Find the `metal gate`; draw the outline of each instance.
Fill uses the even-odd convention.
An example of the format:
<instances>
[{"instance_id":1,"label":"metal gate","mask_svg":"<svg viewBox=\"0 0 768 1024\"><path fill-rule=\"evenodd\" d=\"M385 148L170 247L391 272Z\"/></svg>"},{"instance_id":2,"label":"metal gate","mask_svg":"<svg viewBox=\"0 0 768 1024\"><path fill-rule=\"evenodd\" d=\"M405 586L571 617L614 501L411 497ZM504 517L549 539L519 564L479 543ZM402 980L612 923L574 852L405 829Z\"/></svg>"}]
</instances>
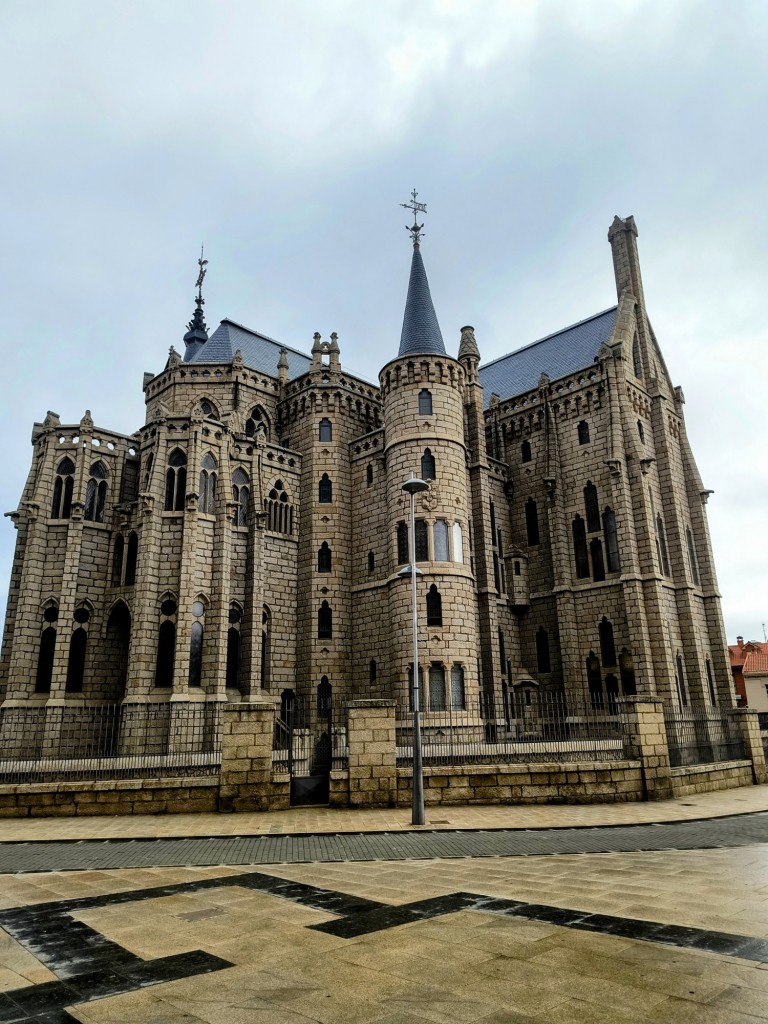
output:
<instances>
[{"instance_id":1,"label":"metal gate","mask_svg":"<svg viewBox=\"0 0 768 1024\"><path fill-rule=\"evenodd\" d=\"M316 701L295 697L292 691L284 691L275 728L274 749L276 761L290 773L290 806L320 805L329 803L331 770L345 768L347 764L346 709L343 705L335 705L332 700L329 687L325 691L321 684Z\"/></svg>"}]
</instances>

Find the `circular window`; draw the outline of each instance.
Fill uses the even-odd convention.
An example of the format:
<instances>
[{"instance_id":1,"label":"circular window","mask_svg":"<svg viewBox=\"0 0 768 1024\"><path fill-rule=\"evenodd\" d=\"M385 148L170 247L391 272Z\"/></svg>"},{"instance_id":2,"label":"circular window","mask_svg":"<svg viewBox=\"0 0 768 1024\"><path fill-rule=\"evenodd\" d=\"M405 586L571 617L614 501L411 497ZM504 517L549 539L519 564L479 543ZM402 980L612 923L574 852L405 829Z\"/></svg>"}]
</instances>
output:
<instances>
[{"instance_id":1,"label":"circular window","mask_svg":"<svg viewBox=\"0 0 768 1024\"><path fill-rule=\"evenodd\" d=\"M231 608L229 612L229 622L233 624L241 621L242 616L242 612L237 608Z\"/></svg>"},{"instance_id":2,"label":"circular window","mask_svg":"<svg viewBox=\"0 0 768 1024\"><path fill-rule=\"evenodd\" d=\"M204 615L205 611L205 605L200 601L195 601L192 606L192 614L196 617L200 617Z\"/></svg>"},{"instance_id":3,"label":"circular window","mask_svg":"<svg viewBox=\"0 0 768 1024\"><path fill-rule=\"evenodd\" d=\"M53 622L57 621L59 614L58 608L53 606L45 609L44 614L44 620L48 622Z\"/></svg>"},{"instance_id":4,"label":"circular window","mask_svg":"<svg viewBox=\"0 0 768 1024\"><path fill-rule=\"evenodd\" d=\"M169 599L164 601L161 605L161 613L166 616L170 616L176 613L177 609L177 604L173 599Z\"/></svg>"},{"instance_id":5,"label":"circular window","mask_svg":"<svg viewBox=\"0 0 768 1024\"><path fill-rule=\"evenodd\" d=\"M75 610L74 614L74 618L77 623L83 624L88 622L90 618L90 613L88 609L84 607L82 607Z\"/></svg>"}]
</instances>

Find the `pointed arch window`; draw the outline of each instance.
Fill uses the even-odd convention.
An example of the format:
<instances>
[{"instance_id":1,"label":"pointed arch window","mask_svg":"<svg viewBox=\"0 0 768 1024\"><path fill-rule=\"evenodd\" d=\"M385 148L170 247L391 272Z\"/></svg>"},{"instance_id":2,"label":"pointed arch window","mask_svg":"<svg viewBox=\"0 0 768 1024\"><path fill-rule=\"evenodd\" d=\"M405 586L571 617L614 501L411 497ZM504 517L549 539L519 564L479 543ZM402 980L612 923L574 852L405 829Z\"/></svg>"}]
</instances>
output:
<instances>
[{"instance_id":1,"label":"pointed arch window","mask_svg":"<svg viewBox=\"0 0 768 1024\"><path fill-rule=\"evenodd\" d=\"M425 520L416 520L415 525L415 552L416 562L429 560L428 537L428 526Z\"/></svg>"},{"instance_id":2,"label":"pointed arch window","mask_svg":"<svg viewBox=\"0 0 768 1024\"><path fill-rule=\"evenodd\" d=\"M276 532L288 535L293 534L293 507L290 502L282 480L277 479L265 500L265 505L267 513L267 529Z\"/></svg>"},{"instance_id":3,"label":"pointed arch window","mask_svg":"<svg viewBox=\"0 0 768 1024\"><path fill-rule=\"evenodd\" d=\"M176 625L171 619L165 619L159 627L155 677L155 688L166 688L171 687L173 683L176 637Z\"/></svg>"},{"instance_id":4,"label":"pointed arch window","mask_svg":"<svg viewBox=\"0 0 768 1024\"><path fill-rule=\"evenodd\" d=\"M73 492L75 466L71 459L65 457L60 463L56 471L56 478L54 484L54 492L52 505L51 518L58 519L68 519L71 515L71 507Z\"/></svg>"},{"instance_id":5,"label":"pointed arch window","mask_svg":"<svg viewBox=\"0 0 768 1024\"><path fill-rule=\"evenodd\" d=\"M84 675L86 658L87 638L88 634L84 624L80 624L71 634L65 687L65 691L69 693L82 692L84 685Z\"/></svg>"},{"instance_id":6,"label":"pointed arch window","mask_svg":"<svg viewBox=\"0 0 768 1024\"><path fill-rule=\"evenodd\" d=\"M427 626L443 626L442 607L442 601L441 596L436 585L432 584L429 589L426 599Z\"/></svg>"},{"instance_id":7,"label":"pointed arch window","mask_svg":"<svg viewBox=\"0 0 768 1024\"><path fill-rule=\"evenodd\" d=\"M154 455L150 452L146 462L144 478L144 490L145 492L149 490L152 475L152 471L154 460Z\"/></svg>"},{"instance_id":8,"label":"pointed arch window","mask_svg":"<svg viewBox=\"0 0 768 1024\"><path fill-rule=\"evenodd\" d=\"M323 675L317 689L317 713L320 718L330 718L332 710L332 687L329 682L328 677Z\"/></svg>"},{"instance_id":9,"label":"pointed arch window","mask_svg":"<svg viewBox=\"0 0 768 1024\"><path fill-rule=\"evenodd\" d=\"M583 420L578 423L577 428L578 445L584 445L590 443L590 431L588 422Z\"/></svg>"},{"instance_id":10,"label":"pointed arch window","mask_svg":"<svg viewBox=\"0 0 768 1024\"><path fill-rule=\"evenodd\" d=\"M317 635L318 639L329 639L333 637L332 618L332 610L328 602L324 600L321 605L318 611L318 628Z\"/></svg>"},{"instance_id":11,"label":"pointed arch window","mask_svg":"<svg viewBox=\"0 0 768 1024\"><path fill-rule=\"evenodd\" d=\"M585 524L583 519L577 514L572 522L572 537L577 579L584 579L590 576Z\"/></svg>"},{"instance_id":12,"label":"pointed arch window","mask_svg":"<svg viewBox=\"0 0 768 1024\"><path fill-rule=\"evenodd\" d=\"M526 440L521 443L521 460L524 464L532 461L532 449L530 441Z\"/></svg>"},{"instance_id":13,"label":"pointed arch window","mask_svg":"<svg viewBox=\"0 0 768 1024\"><path fill-rule=\"evenodd\" d=\"M594 538L589 542L590 555L592 567L592 577L595 582L605 581L605 567L602 541L598 538Z\"/></svg>"},{"instance_id":14,"label":"pointed arch window","mask_svg":"<svg viewBox=\"0 0 768 1024\"><path fill-rule=\"evenodd\" d=\"M375 568L375 555L373 551L368 551L368 573L373 572Z\"/></svg>"},{"instance_id":15,"label":"pointed arch window","mask_svg":"<svg viewBox=\"0 0 768 1024\"><path fill-rule=\"evenodd\" d=\"M233 517L233 525L240 527L247 526L250 494L249 477L242 467L237 467L231 477L232 489L232 499L235 506Z\"/></svg>"},{"instance_id":16,"label":"pointed arch window","mask_svg":"<svg viewBox=\"0 0 768 1024\"><path fill-rule=\"evenodd\" d=\"M228 619L229 623L227 638L226 685L227 689L240 690L240 668L242 647L240 630L242 618L242 611L239 605L233 602L230 606Z\"/></svg>"},{"instance_id":17,"label":"pointed arch window","mask_svg":"<svg viewBox=\"0 0 768 1024\"><path fill-rule=\"evenodd\" d=\"M621 568L617 535L617 529L615 513L610 507L606 507L603 513L602 520L606 550L607 572L619 572Z\"/></svg>"},{"instance_id":18,"label":"pointed arch window","mask_svg":"<svg viewBox=\"0 0 768 1024\"><path fill-rule=\"evenodd\" d=\"M138 553L138 536L136 532L131 532L128 539L127 551L125 563L125 586L134 586L136 581L136 577Z\"/></svg>"},{"instance_id":19,"label":"pointed arch window","mask_svg":"<svg viewBox=\"0 0 768 1024\"><path fill-rule=\"evenodd\" d=\"M619 684L617 677L614 673L608 673L605 678L605 688L607 699L609 714L616 714L618 710Z\"/></svg>"},{"instance_id":20,"label":"pointed arch window","mask_svg":"<svg viewBox=\"0 0 768 1024\"><path fill-rule=\"evenodd\" d=\"M525 514L527 538L527 542L529 546L535 546L540 543L540 539L538 515L537 502L531 497L525 502Z\"/></svg>"},{"instance_id":21,"label":"pointed arch window","mask_svg":"<svg viewBox=\"0 0 768 1024\"><path fill-rule=\"evenodd\" d=\"M263 430L268 441L270 434L269 425L269 421L264 411L260 406L256 406L250 412L245 424L245 432L247 437L254 437L259 430Z\"/></svg>"},{"instance_id":22,"label":"pointed arch window","mask_svg":"<svg viewBox=\"0 0 768 1024\"><path fill-rule=\"evenodd\" d=\"M211 401L205 397L200 403L201 410L204 416L211 419L218 419L218 411Z\"/></svg>"},{"instance_id":23,"label":"pointed arch window","mask_svg":"<svg viewBox=\"0 0 768 1024\"><path fill-rule=\"evenodd\" d=\"M262 689L267 690L269 689L271 678L271 626L272 616L270 608L265 604L262 609L261 655L260 680L260 685Z\"/></svg>"},{"instance_id":24,"label":"pointed arch window","mask_svg":"<svg viewBox=\"0 0 768 1024\"><path fill-rule=\"evenodd\" d=\"M112 573L112 586L116 587L121 585L123 574L123 561L125 542L122 534L119 534L115 541L113 554Z\"/></svg>"},{"instance_id":25,"label":"pointed arch window","mask_svg":"<svg viewBox=\"0 0 768 1024\"><path fill-rule=\"evenodd\" d=\"M669 562L664 521L660 513L656 515L656 537L657 551L663 575L670 576L670 566Z\"/></svg>"},{"instance_id":26,"label":"pointed arch window","mask_svg":"<svg viewBox=\"0 0 768 1024\"><path fill-rule=\"evenodd\" d=\"M190 635L189 668L189 676L188 681L190 687L199 688L202 684L202 669L204 630L203 622L197 619L191 624Z\"/></svg>"},{"instance_id":27,"label":"pointed arch window","mask_svg":"<svg viewBox=\"0 0 768 1024\"><path fill-rule=\"evenodd\" d=\"M616 658L616 651L613 624L604 616L599 624L598 629L602 662L605 667L615 667L617 663Z\"/></svg>"},{"instance_id":28,"label":"pointed arch window","mask_svg":"<svg viewBox=\"0 0 768 1024\"><path fill-rule=\"evenodd\" d=\"M708 657L705 661L705 665L710 701L713 707L717 705L717 698L712 666Z\"/></svg>"},{"instance_id":29,"label":"pointed arch window","mask_svg":"<svg viewBox=\"0 0 768 1024\"><path fill-rule=\"evenodd\" d=\"M198 507L200 513L214 514L217 479L217 462L214 456L209 452L204 455L201 464L201 471L199 481L199 502Z\"/></svg>"},{"instance_id":30,"label":"pointed arch window","mask_svg":"<svg viewBox=\"0 0 768 1024\"><path fill-rule=\"evenodd\" d=\"M366 482L369 487L373 484L374 474L373 465L369 463L366 468Z\"/></svg>"},{"instance_id":31,"label":"pointed arch window","mask_svg":"<svg viewBox=\"0 0 768 1024\"><path fill-rule=\"evenodd\" d=\"M699 574L692 533L690 528L686 527L686 538L692 582L696 586L700 585Z\"/></svg>"},{"instance_id":32,"label":"pointed arch window","mask_svg":"<svg viewBox=\"0 0 768 1024\"><path fill-rule=\"evenodd\" d=\"M330 442L333 438L333 428L331 420L327 418L322 418L319 423L318 436L319 441L324 442Z\"/></svg>"},{"instance_id":33,"label":"pointed arch window","mask_svg":"<svg viewBox=\"0 0 768 1024\"><path fill-rule=\"evenodd\" d=\"M683 663L681 655L677 655L675 660L676 680L679 700L681 707L688 707L688 700Z\"/></svg>"},{"instance_id":34,"label":"pointed arch window","mask_svg":"<svg viewBox=\"0 0 768 1024\"><path fill-rule=\"evenodd\" d=\"M461 710L465 709L465 693L464 670L461 665L456 664L451 667L451 705L452 709Z\"/></svg>"},{"instance_id":35,"label":"pointed arch window","mask_svg":"<svg viewBox=\"0 0 768 1024\"><path fill-rule=\"evenodd\" d=\"M619 658L619 665L621 685L622 691L625 696L632 696L636 694L636 685L634 663L632 655L628 652L627 648L623 648Z\"/></svg>"},{"instance_id":36,"label":"pointed arch window","mask_svg":"<svg viewBox=\"0 0 768 1024\"><path fill-rule=\"evenodd\" d=\"M642 444L645 440L645 433L644 426L641 420L637 420L637 427L639 439Z\"/></svg>"},{"instance_id":37,"label":"pointed arch window","mask_svg":"<svg viewBox=\"0 0 768 1024\"><path fill-rule=\"evenodd\" d=\"M548 632L541 626L537 630L535 638L536 645L537 671L540 673L549 673L551 670L551 663L550 648Z\"/></svg>"},{"instance_id":38,"label":"pointed arch window","mask_svg":"<svg viewBox=\"0 0 768 1024\"><path fill-rule=\"evenodd\" d=\"M439 519L434 523L433 530L434 560L438 561L449 561L449 534L448 525L445 520Z\"/></svg>"},{"instance_id":39,"label":"pointed arch window","mask_svg":"<svg viewBox=\"0 0 768 1024\"><path fill-rule=\"evenodd\" d=\"M186 477L187 455L180 449L176 448L169 455L166 476L165 511L183 511L186 487Z\"/></svg>"},{"instance_id":40,"label":"pointed arch window","mask_svg":"<svg viewBox=\"0 0 768 1024\"><path fill-rule=\"evenodd\" d=\"M327 542L324 541L321 545L318 551L317 571L321 573L330 573L332 566L332 555L331 550Z\"/></svg>"},{"instance_id":41,"label":"pointed arch window","mask_svg":"<svg viewBox=\"0 0 768 1024\"><path fill-rule=\"evenodd\" d=\"M371 659L369 663L369 682L375 682L377 678L377 664L375 659Z\"/></svg>"},{"instance_id":42,"label":"pointed arch window","mask_svg":"<svg viewBox=\"0 0 768 1024\"><path fill-rule=\"evenodd\" d=\"M35 693L50 693L51 688L57 632L53 625L48 625L41 632L37 666L35 688Z\"/></svg>"},{"instance_id":43,"label":"pointed arch window","mask_svg":"<svg viewBox=\"0 0 768 1024\"><path fill-rule=\"evenodd\" d=\"M87 521L103 522L106 502L107 486L107 469L101 461L97 461L90 467L90 474L86 490L84 517Z\"/></svg>"},{"instance_id":44,"label":"pointed arch window","mask_svg":"<svg viewBox=\"0 0 768 1024\"><path fill-rule=\"evenodd\" d=\"M397 526L397 556L399 565L404 565L409 563L409 540L407 524L402 520Z\"/></svg>"},{"instance_id":45,"label":"pointed arch window","mask_svg":"<svg viewBox=\"0 0 768 1024\"><path fill-rule=\"evenodd\" d=\"M427 389L422 389L419 393L418 399L419 415L432 415L433 411L432 402L432 393Z\"/></svg>"},{"instance_id":46,"label":"pointed arch window","mask_svg":"<svg viewBox=\"0 0 768 1024\"><path fill-rule=\"evenodd\" d=\"M600 515L597 488L591 481L588 481L583 491L587 533L592 533L600 530Z\"/></svg>"},{"instance_id":47,"label":"pointed arch window","mask_svg":"<svg viewBox=\"0 0 768 1024\"><path fill-rule=\"evenodd\" d=\"M592 707L596 709L601 709L604 705L604 697L600 661L594 651L590 651L586 661L586 667L588 688Z\"/></svg>"},{"instance_id":48,"label":"pointed arch window","mask_svg":"<svg viewBox=\"0 0 768 1024\"><path fill-rule=\"evenodd\" d=\"M323 473L319 482L318 491L318 501L321 503L331 503L333 499L332 495L333 493L332 482L327 473Z\"/></svg>"},{"instance_id":49,"label":"pointed arch window","mask_svg":"<svg viewBox=\"0 0 768 1024\"><path fill-rule=\"evenodd\" d=\"M436 466L435 459L430 449L426 447L421 458L421 478L426 481L431 481L436 479Z\"/></svg>"},{"instance_id":50,"label":"pointed arch window","mask_svg":"<svg viewBox=\"0 0 768 1024\"><path fill-rule=\"evenodd\" d=\"M429 711L444 711L446 708L446 691L445 670L442 664L433 663L429 668Z\"/></svg>"}]
</instances>

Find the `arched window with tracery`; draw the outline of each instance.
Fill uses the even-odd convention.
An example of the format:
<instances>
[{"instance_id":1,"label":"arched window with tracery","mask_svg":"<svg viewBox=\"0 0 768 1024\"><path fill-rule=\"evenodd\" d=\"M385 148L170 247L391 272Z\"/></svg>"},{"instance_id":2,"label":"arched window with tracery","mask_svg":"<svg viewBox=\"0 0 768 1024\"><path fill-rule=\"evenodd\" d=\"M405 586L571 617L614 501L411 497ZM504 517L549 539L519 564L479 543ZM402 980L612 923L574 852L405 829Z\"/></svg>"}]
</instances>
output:
<instances>
[{"instance_id":1,"label":"arched window with tracery","mask_svg":"<svg viewBox=\"0 0 768 1024\"><path fill-rule=\"evenodd\" d=\"M617 663L616 656L616 651L613 624L604 616L599 624L598 629L602 662L605 667L615 667Z\"/></svg>"},{"instance_id":2,"label":"arched window with tracery","mask_svg":"<svg viewBox=\"0 0 768 1024\"><path fill-rule=\"evenodd\" d=\"M270 428L269 421L264 411L260 406L256 406L250 412L248 417L245 422L245 432L248 437L254 437L258 431L264 430L266 440L269 440L270 432Z\"/></svg>"},{"instance_id":3,"label":"arched window with tracery","mask_svg":"<svg viewBox=\"0 0 768 1024\"><path fill-rule=\"evenodd\" d=\"M186 476L187 456L181 449L176 448L169 455L166 476L165 511L183 511L186 491Z\"/></svg>"},{"instance_id":4,"label":"arched window with tracery","mask_svg":"<svg viewBox=\"0 0 768 1024\"><path fill-rule=\"evenodd\" d=\"M218 411L214 404L209 399L205 398L200 401L200 407L203 414L206 418L213 419L218 419Z\"/></svg>"},{"instance_id":5,"label":"arched window with tracery","mask_svg":"<svg viewBox=\"0 0 768 1024\"><path fill-rule=\"evenodd\" d=\"M610 507L606 507L603 513L602 520L606 550L607 572L619 572L621 568L617 534L617 527L615 513Z\"/></svg>"},{"instance_id":6,"label":"arched window with tracery","mask_svg":"<svg viewBox=\"0 0 768 1024\"><path fill-rule=\"evenodd\" d=\"M125 542L122 534L118 534L114 544L112 568L112 586L116 587L121 585L123 576L123 561Z\"/></svg>"},{"instance_id":7,"label":"arched window with tracery","mask_svg":"<svg viewBox=\"0 0 768 1024\"><path fill-rule=\"evenodd\" d=\"M202 683L203 653L205 603L198 597L193 603L191 610L194 620L191 625L190 632L189 668L188 682L190 687L200 687Z\"/></svg>"},{"instance_id":8,"label":"arched window with tracery","mask_svg":"<svg viewBox=\"0 0 768 1024\"><path fill-rule=\"evenodd\" d=\"M548 633L541 625L537 630L535 637L537 664L537 671L540 673L547 673L551 671L551 663L549 639Z\"/></svg>"},{"instance_id":9,"label":"arched window with tracery","mask_svg":"<svg viewBox=\"0 0 768 1024\"><path fill-rule=\"evenodd\" d=\"M588 481L583 491L586 521L586 530L590 533L599 531L601 524L597 489L591 481Z\"/></svg>"},{"instance_id":10,"label":"arched window with tracery","mask_svg":"<svg viewBox=\"0 0 768 1024\"><path fill-rule=\"evenodd\" d=\"M74 612L74 617L76 625L71 635L65 686L65 692L82 692L84 687L84 676L86 660L87 638L87 625L91 616L90 611L85 604L81 604Z\"/></svg>"},{"instance_id":11,"label":"arched window with tracery","mask_svg":"<svg viewBox=\"0 0 768 1024\"><path fill-rule=\"evenodd\" d=\"M399 565L408 564L410 559L409 548L409 538L407 525L403 520L397 524L397 556Z\"/></svg>"},{"instance_id":12,"label":"arched window with tracery","mask_svg":"<svg viewBox=\"0 0 768 1024\"><path fill-rule=\"evenodd\" d=\"M135 586L138 554L138 536L136 532L131 532L128 538L127 550L125 564L125 586Z\"/></svg>"},{"instance_id":13,"label":"arched window with tracery","mask_svg":"<svg viewBox=\"0 0 768 1024\"><path fill-rule=\"evenodd\" d=\"M324 600L321 605L318 611L318 631L317 633L318 639L329 639L333 637L332 616L332 610L327 600Z\"/></svg>"},{"instance_id":14,"label":"arched window with tracery","mask_svg":"<svg viewBox=\"0 0 768 1024\"><path fill-rule=\"evenodd\" d=\"M577 514L572 522L572 538L576 569L576 578L581 579L588 578L590 574L589 567L589 561L586 537L586 532L584 520Z\"/></svg>"},{"instance_id":15,"label":"arched window with tracery","mask_svg":"<svg viewBox=\"0 0 768 1024\"><path fill-rule=\"evenodd\" d=\"M427 389L422 389L419 393L418 400L419 415L432 415L433 411L432 404L432 393Z\"/></svg>"},{"instance_id":16,"label":"arched window with tracery","mask_svg":"<svg viewBox=\"0 0 768 1024\"><path fill-rule=\"evenodd\" d=\"M58 621L58 608L55 602L51 602L43 609L43 628L41 633L36 675L35 693L50 693L51 688L57 632L54 624Z\"/></svg>"},{"instance_id":17,"label":"arched window with tracery","mask_svg":"<svg viewBox=\"0 0 768 1024\"><path fill-rule=\"evenodd\" d=\"M293 534L293 506L289 503L289 499L282 480L278 479L269 493L265 501L267 516L267 530L288 535Z\"/></svg>"},{"instance_id":18,"label":"arched window with tracery","mask_svg":"<svg viewBox=\"0 0 768 1024\"><path fill-rule=\"evenodd\" d=\"M107 486L107 470L103 462L98 461L90 467L90 474L86 490L84 517L87 521L103 522L106 502Z\"/></svg>"},{"instance_id":19,"label":"arched window with tracery","mask_svg":"<svg viewBox=\"0 0 768 1024\"><path fill-rule=\"evenodd\" d=\"M525 503L525 514L527 538L527 542L529 546L537 546L540 542L540 538L537 503L531 496Z\"/></svg>"},{"instance_id":20,"label":"arched window with tracery","mask_svg":"<svg viewBox=\"0 0 768 1024\"><path fill-rule=\"evenodd\" d=\"M426 447L421 458L421 478L426 481L431 481L436 479L436 466L435 459L430 449Z\"/></svg>"},{"instance_id":21,"label":"arched window with tracery","mask_svg":"<svg viewBox=\"0 0 768 1024\"><path fill-rule=\"evenodd\" d=\"M327 473L323 473L320 479L318 487L318 501L321 503L331 503L333 500L333 487L331 479Z\"/></svg>"},{"instance_id":22,"label":"arched window with tracery","mask_svg":"<svg viewBox=\"0 0 768 1024\"><path fill-rule=\"evenodd\" d=\"M250 494L250 485L249 476L242 467L238 467L232 474L232 488L233 502L236 506L233 517L234 526L243 527L248 525L248 514Z\"/></svg>"},{"instance_id":23,"label":"arched window with tracery","mask_svg":"<svg viewBox=\"0 0 768 1024\"><path fill-rule=\"evenodd\" d=\"M198 507L200 513L214 514L217 479L217 462L214 456L209 452L204 455L201 464L201 469L199 481L199 502Z\"/></svg>"},{"instance_id":24,"label":"arched window with tracery","mask_svg":"<svg viewBox=\"0 0 768 1024\"><path fill-rule=\"evenodd\" d=\"M71 515L71 507L73 492L75 467L73 461L66 456L57 466L52 505L51 518L58 519L68 519Z\"/></svg>"},{"instance_id":25,"label":"arched window with tracery","mask_svg":"<svg viewBox=\"0 0 768 1024\"><path fill-rule=\"evenodd\" d=\"M331 550L327 542L324 541L321 545L318 551L317 571L321 573L330 573L332 568L332 555Z\"/></svg>"},{"instance_id":26,"label":"arched window with tracery","mask_svg":"<svg viewBox=\"0 0 768 1024\"><path fill-rule=\"evenodd\" d=\"M442 601L440 593L436 585L432 584L427 593L426 600L427 626L442 626L443 622L442 611Z\"/></svg>"}]
</instances>

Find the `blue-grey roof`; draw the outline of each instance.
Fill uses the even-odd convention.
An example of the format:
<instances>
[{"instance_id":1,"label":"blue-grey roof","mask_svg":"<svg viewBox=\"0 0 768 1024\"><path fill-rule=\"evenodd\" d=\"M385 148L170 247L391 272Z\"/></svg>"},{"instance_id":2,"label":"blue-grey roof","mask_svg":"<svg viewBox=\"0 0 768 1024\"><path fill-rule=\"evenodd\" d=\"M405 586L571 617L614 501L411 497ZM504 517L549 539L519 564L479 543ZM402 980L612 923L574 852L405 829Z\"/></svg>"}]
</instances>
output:
<instances>
[{"instance_id":1,"label":"blue-grey roof","mask_svg":"<svg viewBox=\"0 0 768 1024\"><path fill-rule=\"evenodd\" d=\"M546 373L553 381L574 372L591 367L602 344L608 342L612 333L617 310L615 306L596 315L532 343L518 350L480 367L479 374L487 406L492 393L496 393L502 400L521 394L537 387L542 373Z\"/></svg>"},{"instance_id":2,"label":"blue-grey roof","mask_svg":"<svg viewBox=\"0 0 768 1024\"><path fill-rule=\"evenodd\" d=\"M281 348L286 348L289 363L288 378L293 379L309 371L311 358L307 355L225 318L205 344L190 346L184 356L184 361L194 363L230 363L236 351L240 350L245 365L261 372L277 377L277 366Z\"/></svg>"},{"instance_id":3,"label":"blue-grey roof","mask_svg":"<svg viewBox=\"0 0 768 1024\"><path fill-rule=\"evenodd\" d=\"M419 248L415 245L413 255L399 351L398 356L410 354L446 354L442 336L432 301L426 272Z\"/></svg>"}]
</instances>

